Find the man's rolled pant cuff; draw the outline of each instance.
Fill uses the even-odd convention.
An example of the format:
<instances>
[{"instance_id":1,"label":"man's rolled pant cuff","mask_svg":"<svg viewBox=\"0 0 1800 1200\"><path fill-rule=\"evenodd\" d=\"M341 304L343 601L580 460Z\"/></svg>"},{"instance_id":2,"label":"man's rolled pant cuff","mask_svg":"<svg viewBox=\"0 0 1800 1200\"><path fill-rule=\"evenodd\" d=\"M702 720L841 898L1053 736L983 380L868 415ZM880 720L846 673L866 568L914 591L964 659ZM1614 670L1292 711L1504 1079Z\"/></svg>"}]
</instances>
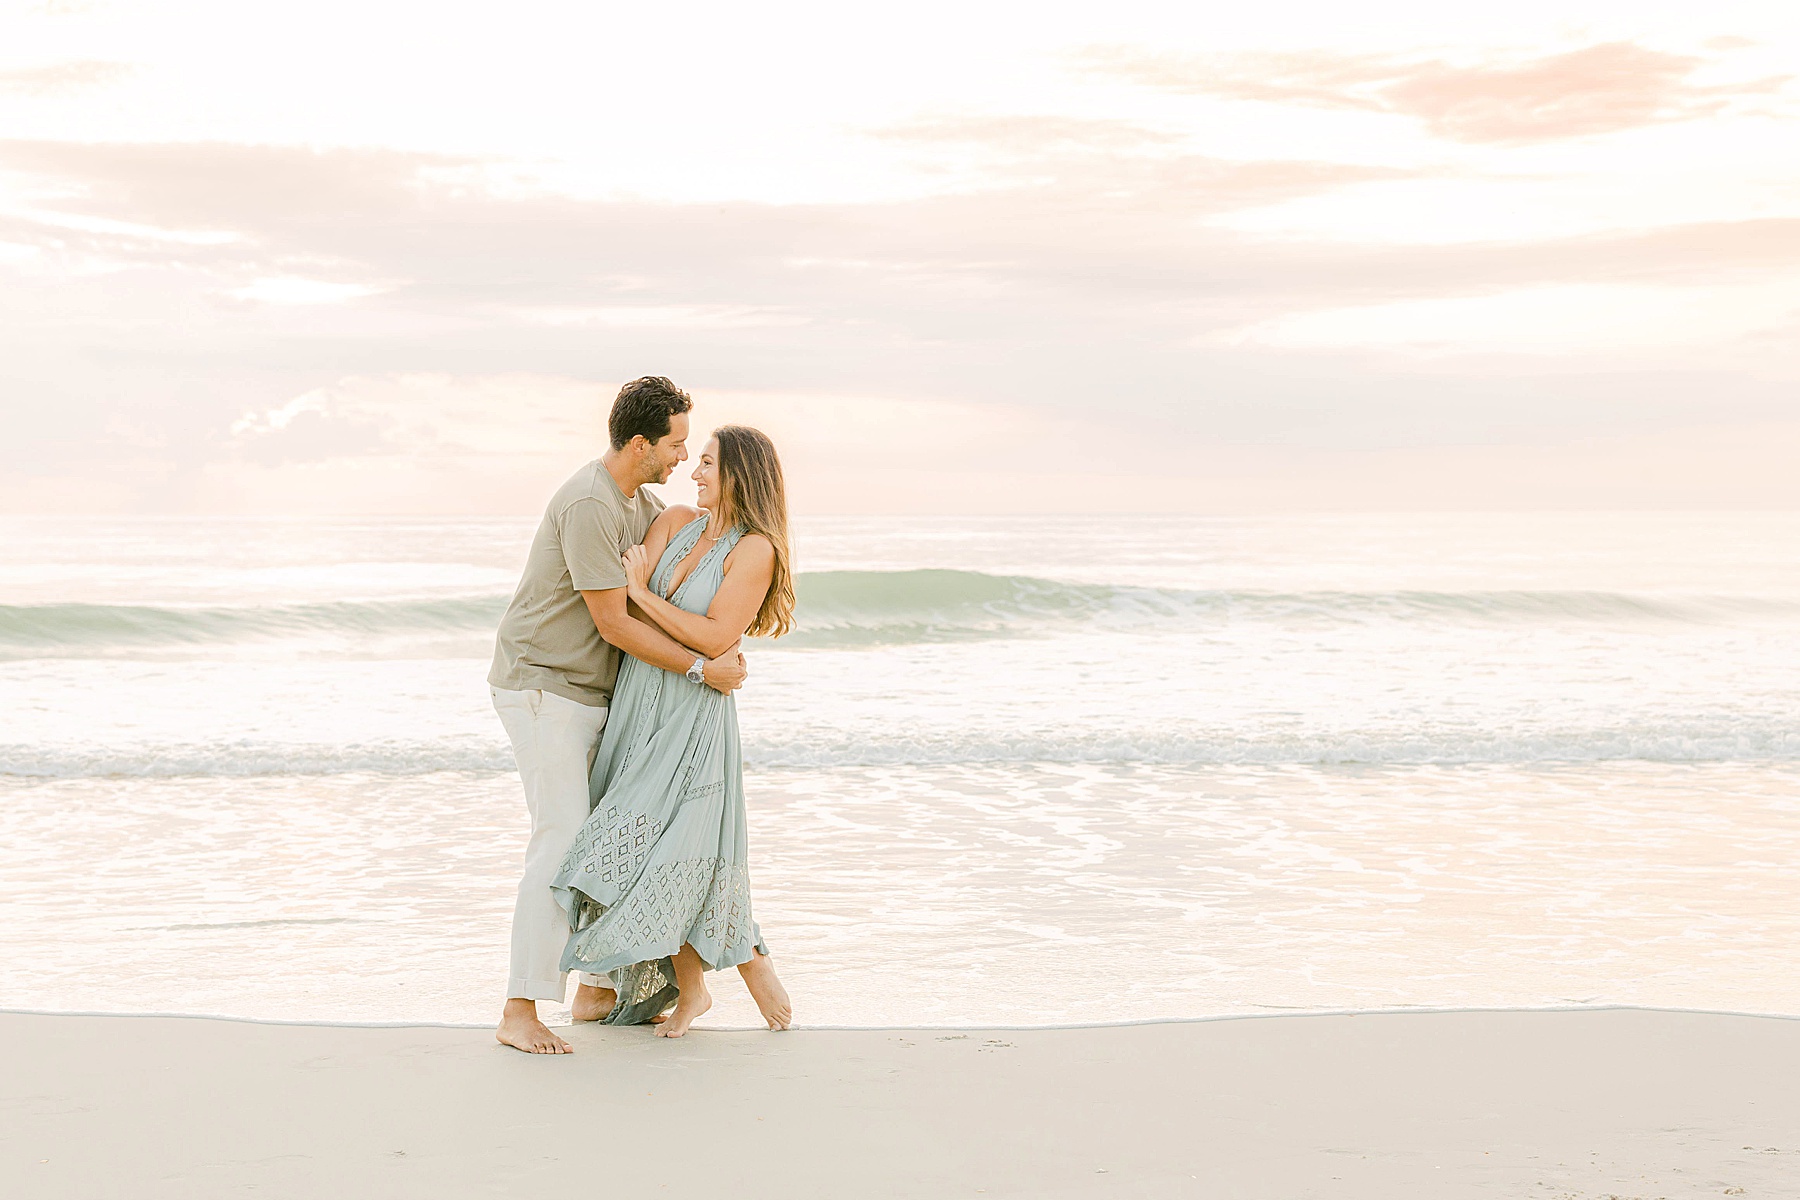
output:
<instances>
[{"instance_id":1,"label":"man's rolled pant cuff","mask_svg":"<svg viewBox=\"0 0 1800 1200\"><path fill-rule=\"evenodd\" d=\"M567 992L566 981L567 977L565 973L553 981L533 980L514 978L509 980L507 999L524 998L536 1001L550 1001L561 1004L565 1001Z\"/></svg>"},{"instance_id":2,"label":"man's rolled pant cuff","mask_svg":"<svg viewBox=\"0 0 1800 1200\"><path fill-rule=\"evenodd\" d=\"M577 982L581 985L617 991L616 986L610 974L592 974L580 971L577 975Z\"/></svg>"}]
</instances>

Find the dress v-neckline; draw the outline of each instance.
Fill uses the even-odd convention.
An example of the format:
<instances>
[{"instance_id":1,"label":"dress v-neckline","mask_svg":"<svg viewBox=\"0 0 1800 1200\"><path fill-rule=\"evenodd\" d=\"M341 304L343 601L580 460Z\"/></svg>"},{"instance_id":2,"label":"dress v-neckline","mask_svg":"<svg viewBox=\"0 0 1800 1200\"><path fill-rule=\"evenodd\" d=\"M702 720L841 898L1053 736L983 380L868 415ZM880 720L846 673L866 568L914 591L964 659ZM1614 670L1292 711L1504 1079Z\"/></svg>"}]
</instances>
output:
<instances>
[{"instance_id":1,"label":"dress v-neckline","mask_svg":"<svg viewBox=\"0 0 1800 1200\"><path fill-rule=\"evenodd\" d=\"M708 546L705 551L701 550L700 543L705 531L703 529L687 552L672 567L667 591L664 598L672 602L686 584L698 570L706 554L722 541L722 537L714 539L712 546ZM685 574L677 578L677 573L691 560L693 564ZM694 522L710 521L710 516L703 516Z\"/></svg>"}]
</instances>

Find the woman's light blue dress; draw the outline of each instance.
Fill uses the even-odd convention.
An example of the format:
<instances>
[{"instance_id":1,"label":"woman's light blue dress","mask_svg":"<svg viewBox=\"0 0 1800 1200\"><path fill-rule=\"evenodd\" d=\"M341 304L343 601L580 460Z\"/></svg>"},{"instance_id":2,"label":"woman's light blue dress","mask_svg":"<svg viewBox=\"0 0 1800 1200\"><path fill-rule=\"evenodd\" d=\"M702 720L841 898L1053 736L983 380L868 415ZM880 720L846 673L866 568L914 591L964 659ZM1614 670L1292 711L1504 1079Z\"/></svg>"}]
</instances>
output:
<instances>
[{"instance_id":1,"label":"woman's light blue dress","mask_svg":"<svg viewBox=\"0 0 1800 1200\"><path fill-rule=\"evenodd\" d=\"M591 812L551 885L568 911L572 933L561 962L562 969L613 974L619 997L605 1023L639 1025L664 1012L678 997L671 957L685 944L692 944L709 971L734 966L767 949L752 915L740 746L734 698L628 656L624 658L590 780ZM667 591L676 567L697 544L709 519L702 515L674 535L651 576L651 589L689 613L705 614L724 576L724 560L743 533L734 527L708 549L672 596Z\"/></svg>"}]
</instances>

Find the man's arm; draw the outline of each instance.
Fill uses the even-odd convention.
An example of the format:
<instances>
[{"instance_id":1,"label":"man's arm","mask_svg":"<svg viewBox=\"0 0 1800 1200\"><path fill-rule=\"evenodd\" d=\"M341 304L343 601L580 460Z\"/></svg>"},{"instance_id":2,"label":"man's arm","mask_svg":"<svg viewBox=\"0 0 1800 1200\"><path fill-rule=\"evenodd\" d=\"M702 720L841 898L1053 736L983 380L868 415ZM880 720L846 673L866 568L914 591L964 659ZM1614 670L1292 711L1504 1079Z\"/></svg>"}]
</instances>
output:
<instances>
[{"instance_id":1,"label":"man's arm","mask_svg":"<svg viewBox=\"0 0 1800 1200\"><path fill-rule=\"evenodd\" d=\"M767 538L759 534L747 534L726 558L723 579L704 614L689 613L650 590L648 583L654 562L643 547L633 547L623 555L628 581L627 592L631 602L662 632L704 654L722 653L739 644L761 609L771 585L774 566L774 548Z\"/></svg>"},{"instance_id":2,"label":"man's arm","mask_svg":"<svg viewBox=\"0 0 1800 1200\"><path fill-rule=\"evenodd\" d=\"M598 591L583 590L581 594L602 638L622 651L651 665L677 673L686 673L696 655L651 625L632 617L627 610L628 588L619 587ZM705 667L705 682L716 690L728 694L742 685L747 675L747 667L742 654L733 646L721 655L708 661Z\"/></svg>"}]
</instances>

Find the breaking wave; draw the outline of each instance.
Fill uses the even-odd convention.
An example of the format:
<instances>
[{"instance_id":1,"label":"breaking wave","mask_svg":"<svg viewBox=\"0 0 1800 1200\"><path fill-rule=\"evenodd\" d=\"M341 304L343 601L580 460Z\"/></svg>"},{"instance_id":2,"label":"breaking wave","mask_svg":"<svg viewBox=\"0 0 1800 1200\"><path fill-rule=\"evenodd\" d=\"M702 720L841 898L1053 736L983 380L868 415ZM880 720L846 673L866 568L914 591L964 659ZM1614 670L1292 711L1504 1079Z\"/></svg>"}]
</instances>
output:
<instances>
[{"instance_id":1,"label":"breaking wave","mask_svg":"<svg viewBox=\"0 0 1800 1200\"><path fill-rule=\"evenodd\" d=\"M1737 597L1653 597L1600 591L1311 591L1193 590L1069 583L1039 578L928 569L924 570L815 572L798 577L798 627L782 647L850 647L1034 636L1074 627L1131 628L1178 623L1192 628L1239 622L1309 624L1400 622L1467 624L1713 622L1795 613L1795 605ZM178 606L85 604L0 605L0 659L197 651L210 646L272 641L355 642L386 637L491 635L506 606L505 596L478 596L233 606Z\"/></svg>"}]
</instances>

